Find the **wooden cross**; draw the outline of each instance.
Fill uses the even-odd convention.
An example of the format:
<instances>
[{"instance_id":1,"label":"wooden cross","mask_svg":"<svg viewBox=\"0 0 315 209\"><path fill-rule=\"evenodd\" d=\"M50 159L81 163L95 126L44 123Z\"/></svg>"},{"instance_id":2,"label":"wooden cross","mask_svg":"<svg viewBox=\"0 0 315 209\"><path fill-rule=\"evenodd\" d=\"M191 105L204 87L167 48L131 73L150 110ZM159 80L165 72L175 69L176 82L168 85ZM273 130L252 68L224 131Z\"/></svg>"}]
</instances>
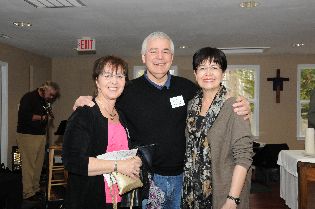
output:
<instances>
[{"instance_id":1,"label":"wooden cross","mask_svg":"<svg viewBox=\"0 0 315 209\"><path fill-rule=\"evenodd\" d=\"M267 78L267 81L273 81L273 91L276 91L276 103L280 103L280 91L283 91L283 81L289 81L289 78L280 77L280 69L277 69L277 76L272 78Z\"/></svg>"}]
</instances>

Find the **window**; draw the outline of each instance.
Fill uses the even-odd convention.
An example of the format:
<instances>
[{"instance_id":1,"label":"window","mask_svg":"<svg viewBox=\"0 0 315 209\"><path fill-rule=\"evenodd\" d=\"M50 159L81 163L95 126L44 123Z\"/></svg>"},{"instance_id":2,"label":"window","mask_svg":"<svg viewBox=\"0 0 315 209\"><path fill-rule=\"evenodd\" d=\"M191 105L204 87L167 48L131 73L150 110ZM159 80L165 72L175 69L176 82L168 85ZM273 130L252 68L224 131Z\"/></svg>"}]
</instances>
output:
<instances>
[{"instance_id":1,"label":"window","mask_svg":"<svg viewBox=\"0 0 315 209\"><path fill-rule=\"evenodd\" d=\"M297 76L297 138L300 139L304 139L305 135L305 131L308 126L308 121L307 119L309 107L310 95L311 91L315 88L315 65L301 64L302 65L298 65Z\"/></svg>"},{"instance_id":2,"label":"window","mask_svg":"<svg viewBox=\"0 0 315 209\"><path fill-rule=\"evenodd\" d=\"M231 92L232 96L236 96L241 95L247 98L250 103L251 109L252 114L250 120L252 133L255 137L259 137L259 75L260 67L257 65L229 65L227 68L224 79L223 78L223 83L227 88Z\"/></svg>"}]
</instances>

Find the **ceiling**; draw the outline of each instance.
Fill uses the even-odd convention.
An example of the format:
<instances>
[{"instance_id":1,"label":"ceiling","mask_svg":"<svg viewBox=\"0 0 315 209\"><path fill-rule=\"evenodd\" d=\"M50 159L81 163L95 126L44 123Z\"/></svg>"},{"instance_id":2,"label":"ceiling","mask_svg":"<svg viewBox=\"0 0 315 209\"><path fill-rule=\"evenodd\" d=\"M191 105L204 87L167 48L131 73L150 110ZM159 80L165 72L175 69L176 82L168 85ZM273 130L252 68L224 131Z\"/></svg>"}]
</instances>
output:
<instances>
[{"instance_id":1,"label":"ceiling","mask_svg":"<svg viewBox=\"0 0 315 209\"><path fill-rule=\"evenodd\" d=\"M96 39L96 50L99 55L113 54L124 57L134 57L139 56L142 42L147 35L154 31L164 31L174 40L176 55L186 55L191 56L199 47L210 46L222 48L237 47L271 47L265 50L264 54L282 54L286 53L297 54L315 54L315 0L258 0L260 6L250 9L245 9L240 7L241 0L135 0L116 0L112 1L102 0L81 0L87 7L65 8L35 8L23 0L0 0L0 33L12 38L0 38L0 42L30 51L34 53L50 57L66 57L79 56L76 50L77 39L84 37L91 37ZM13 21L23 21L33 23L31 28L21 28L13 25ZM305 43L304 47L292 47L292 43ZM189 47L184 49L178 49L182 44Z\"/></svg>"}]
</instances>

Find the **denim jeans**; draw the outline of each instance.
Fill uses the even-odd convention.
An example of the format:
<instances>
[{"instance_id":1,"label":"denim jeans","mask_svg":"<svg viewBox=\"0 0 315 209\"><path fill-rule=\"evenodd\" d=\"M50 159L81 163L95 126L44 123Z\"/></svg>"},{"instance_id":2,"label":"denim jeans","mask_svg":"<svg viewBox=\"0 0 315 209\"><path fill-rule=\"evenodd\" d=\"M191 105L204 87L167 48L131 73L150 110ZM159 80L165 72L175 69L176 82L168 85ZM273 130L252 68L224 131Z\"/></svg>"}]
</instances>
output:
<instances>
[{"instance_id":1,"label":"denim jeans","mask_svg":"<svg viewBox=\"0 0 315 209\"><path fill-rule=\"evenodd\" d=\"M156 174L155 173L153 178L155 185L159 187L165 194L165 201L162 206L163 206L163 209L180 209L181 201L182 190L183 178L183 174L182 174L175 176L163 176ZM142 209L146 209L146 204L147 200L144 200L142 204Z\"/></svg>"}]
</instances>

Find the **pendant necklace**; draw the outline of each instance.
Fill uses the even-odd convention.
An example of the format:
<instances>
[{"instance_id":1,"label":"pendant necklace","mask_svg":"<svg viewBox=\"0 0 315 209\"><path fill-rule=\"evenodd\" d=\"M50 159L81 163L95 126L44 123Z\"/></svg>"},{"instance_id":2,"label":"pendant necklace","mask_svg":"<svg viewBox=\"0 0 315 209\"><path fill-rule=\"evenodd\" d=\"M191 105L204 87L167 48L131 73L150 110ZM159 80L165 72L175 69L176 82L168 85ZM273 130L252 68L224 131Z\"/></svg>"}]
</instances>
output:
<instances>
[{"instance_id":1,"label":"pendant necklace","mask_svg":"<svg viewBox=\"0 0 315 209\"><path fill-rule=\"evenodd\" d=\"M106 112L107 112L110 117L109 116L110 120L114 120L115 116L117 115L115 111L115 105L113 108L111 112L111 113L106 109L104 104L98 99L96 99L96 100Z\"/></svg>"}]
</instances>

